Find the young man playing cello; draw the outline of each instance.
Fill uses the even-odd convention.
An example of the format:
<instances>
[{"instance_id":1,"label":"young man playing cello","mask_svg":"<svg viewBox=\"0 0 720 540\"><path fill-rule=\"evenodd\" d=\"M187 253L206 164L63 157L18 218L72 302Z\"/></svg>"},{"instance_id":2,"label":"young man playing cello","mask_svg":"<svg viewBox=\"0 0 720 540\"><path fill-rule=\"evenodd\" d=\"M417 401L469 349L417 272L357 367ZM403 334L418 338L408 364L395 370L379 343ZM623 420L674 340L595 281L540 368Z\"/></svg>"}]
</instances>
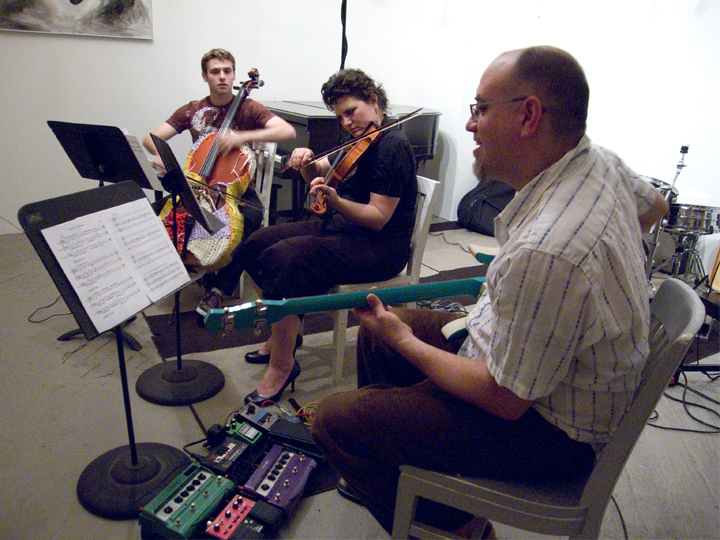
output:
<instances>
[{"instance_id":1,"label":"young man playing cello","mask_svg":"<svg viewBox=\"0 0 720 540\"><path fill-rule=\"evenodd\" d=\"M221 156L255 142L278 142L295 138L295 129L284 120L274 114L261 104L247 97L239 105L225 132L219 132L236 97L233 93L233 85L235 81L235 60L231 52L221 49L213 49L201 57L202 78L209 86L209 95L200 100L192 101L176 110L169 119L158 126L143 138L143 144L150 154L155 155L155 165L157 169L164 172L164 167L150 135L150 133L166 141L184 131L189 130L194 144L193 151L201 144L204 138L217 133L217 148ZM252 188L245 191L243 186L242 200L248 203L242 206L243 226L243 238L259 228L262 221L261 203Z\"/></svg>"}]
</instances>

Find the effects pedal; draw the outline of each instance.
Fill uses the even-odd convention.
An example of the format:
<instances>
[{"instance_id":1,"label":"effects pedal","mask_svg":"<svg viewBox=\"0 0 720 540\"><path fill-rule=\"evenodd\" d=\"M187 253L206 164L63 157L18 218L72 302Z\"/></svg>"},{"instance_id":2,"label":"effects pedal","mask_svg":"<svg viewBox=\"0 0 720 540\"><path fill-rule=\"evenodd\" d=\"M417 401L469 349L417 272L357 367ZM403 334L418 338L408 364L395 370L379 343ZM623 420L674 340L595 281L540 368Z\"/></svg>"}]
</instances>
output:
<instances>
[{"instance_id":1,"label":"effects pedal","mask_svg":"<svg viewBox=\"0 0 720 540\"><path fill-rule=\"evenodd\" d=\"M310 430L297 418L284 413L280 414L274 414L254 404L250 403L243 407L230 422L240 423L248 423L267 435L271 442L287 446L321 460L323 456L311 437Z\"/></svg>"},{"instance_id":2,"label":"effects pedal","mask_svg":"<svg viewBox=\"0 0 720 540\"><path fill-rule=\"evenodd\" d=\"M240 421L232 417L227 423L225 429L228 434L242 439L250 443L255 443L262 437L263 432L248 422Z\"/></svg>"},{"instance_id":3,"label":"effects pedal","mask_svg":"<svg viewBox=\"0 0 720 540\"><path fill-rule=\"evenodd\" d=\"M231 480L218 476L208 469L197 464L191 464L141 510L139 520L142 538L190 539L202 525L216 513L219 506L235 492L235 485Z\"/></svg>"},{"instance_id":4,"label":"effects pedal","mask_svg":"<svg viewBox=\"0 0 720 540\"><path fill-rule=\"evenodd\" d=\"M266 452L268 444L268 438L254 428L241 430L250 437L241 435L240 430L234 431L216 424L212 426L208 432L208 440L203 444L202 449L194 452L194 457L204 466L216 473L225 476L238 485L243 485L255 469L262 456Z\"/></svg>"},{"instance_id":5,"label":"effects pedal","mask_svg":"<svg viewBox=\"0 0 720 540\"><path fill-rule=\"evenodd\" d=\"M271 427L279 420L279 416L271 413L259 406L252 403L249 403L239 410L233 419L228 421L228 426L239 424L245 422L249 423L264 433L268 433Z\"/></svg>"},{"instance_id":6,"label":"effects pedal","mask_svg":"<svg viewBox=\"0 0 720 540\"><path fill-rule=\"evenodd\" d=\"M290 514L295 505L301 497L311 472L318 465L312 458L287 447L276 444L272 447L259 466L243 487L244 492L267 502L282 509L286 514Z\"/></svg>"},{"instance_id":7,"label":"effects pedal","mask_svg":"<svg viewBox=\"0 0 720 540\"><path fill-rule=\"evenodd\" d=\"M240 495L235 495L218 516L207 524L206 533L211 536L222 539L228 539L249 514L256 502Z\"/></svg>"},{"instance_id":8,"label":"effects pedal","mask_svg":"<svg viewBox=\"0 0 720 540\"><path fill-rule=\"evenodd\" d=\"M282 510L263 501L255 501L239 495L232 499L219 515L212 521L208 522L205 532L207 536L227 540L255 539L272 538L282 522L284 515Z\"/></svg>"}]
</instances>

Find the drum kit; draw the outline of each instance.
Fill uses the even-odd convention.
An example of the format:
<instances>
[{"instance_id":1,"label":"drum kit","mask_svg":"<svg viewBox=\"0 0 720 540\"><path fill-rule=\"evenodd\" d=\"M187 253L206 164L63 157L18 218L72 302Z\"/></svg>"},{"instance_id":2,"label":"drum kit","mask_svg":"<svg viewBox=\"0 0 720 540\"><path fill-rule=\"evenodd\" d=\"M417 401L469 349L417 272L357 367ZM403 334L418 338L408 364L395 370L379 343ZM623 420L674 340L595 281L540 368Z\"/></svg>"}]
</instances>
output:
<instances>
[{"instance_id":1,"label":"drum kit","mask_svg":"<svg viewBox=\"0 0 720 540\"><path fill-rule=\"evenodd\" d=\"M643 238L647 254L646 271L649 281L655 272L661 271L683 280L696 288L709 278L704 270L702 260L696 247L700 236L720 232L720 208L676 203L678 192L675 183L684 165L684 157L689 148L684 145L681 149L681 158L677 166L677 172L672 184L646 176L642 177L654 185L666 198L670 206L670 210L666 217L647 234Z\"/></svg>"}]
</instances>

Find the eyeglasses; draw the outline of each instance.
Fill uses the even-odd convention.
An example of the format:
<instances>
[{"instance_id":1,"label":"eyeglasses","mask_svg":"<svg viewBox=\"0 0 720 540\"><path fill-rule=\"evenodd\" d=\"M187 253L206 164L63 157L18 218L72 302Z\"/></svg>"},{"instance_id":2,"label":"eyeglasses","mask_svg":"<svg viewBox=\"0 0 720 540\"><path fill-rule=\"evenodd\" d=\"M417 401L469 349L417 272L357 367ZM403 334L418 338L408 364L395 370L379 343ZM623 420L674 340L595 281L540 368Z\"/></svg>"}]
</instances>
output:
<instances>
[{"instance_id":1,"label":"eyeglasses","mask_svg":"<svg viewBox=\"0 0 720 540\"><path fill-rule=\"evenodd\" d=\"M529 97L518 97L518 98L502 100L471 103L470 106L471 116L474 120L479 116L484 115L487 111L490 105L503 104L524 101Z\"/></svg>"}]
</instances>

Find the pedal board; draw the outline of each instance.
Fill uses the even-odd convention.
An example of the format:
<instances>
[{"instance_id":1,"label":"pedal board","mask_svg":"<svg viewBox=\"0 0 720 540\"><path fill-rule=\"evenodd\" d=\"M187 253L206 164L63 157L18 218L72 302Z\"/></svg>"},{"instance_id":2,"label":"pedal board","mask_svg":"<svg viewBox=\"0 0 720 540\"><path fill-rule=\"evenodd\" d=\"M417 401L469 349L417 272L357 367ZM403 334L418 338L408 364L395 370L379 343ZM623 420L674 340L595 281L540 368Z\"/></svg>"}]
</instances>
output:
<instances>
[{"instance_id":1,"label":"pedal board","mask_svg":"<svg viewBox=\"0 0 720 540\"><path fill-rule=\"evenodd\" d=\"M236 488L232 481L217 475L207 468L194 463L186 468L162 491L142 508L139 518L142 538L190 539L206 521L216 514L217 510L232 494Z\"/></svg>"},{"instance_id":2,"label":"pedal board","mask_svg":"<svg viewBox=\"0 0 720 540\"><path fill-rule=\"evenodd\" d=\"M322 454L313 440L309 429L298 418L285 414L275 414L251 403L244 406L227 424L228 429L232 429L232 426L246 423L255 427L267 436L272 442L292 448L321 460L323 459Z\"/></svg>"},{"instance_id":3,"label":"pedal board","mask_svg":"<svg viewBox=\"0 0 720 540\"><path fill-rule=\"evenodd\" d=\"M267 502L282 509L286 514L290 513L302 495L310 474L317 464L312 458L287 447L276 444L270 450L257 469L243 487L244 492Z\"/></svg>"},{"instance_id":4,"label":"pedal board","mask_svg":"<svg viewBox=\"0 0 720 540\"><path fill-rule=\"evenodd\" d=\"M241 495L237 495L232 499L218 516L207 524L206 535L224 540L231 540L273 538L285 515L282 510L264 501L255 501Z\"/></svg>"}]
</instances>

